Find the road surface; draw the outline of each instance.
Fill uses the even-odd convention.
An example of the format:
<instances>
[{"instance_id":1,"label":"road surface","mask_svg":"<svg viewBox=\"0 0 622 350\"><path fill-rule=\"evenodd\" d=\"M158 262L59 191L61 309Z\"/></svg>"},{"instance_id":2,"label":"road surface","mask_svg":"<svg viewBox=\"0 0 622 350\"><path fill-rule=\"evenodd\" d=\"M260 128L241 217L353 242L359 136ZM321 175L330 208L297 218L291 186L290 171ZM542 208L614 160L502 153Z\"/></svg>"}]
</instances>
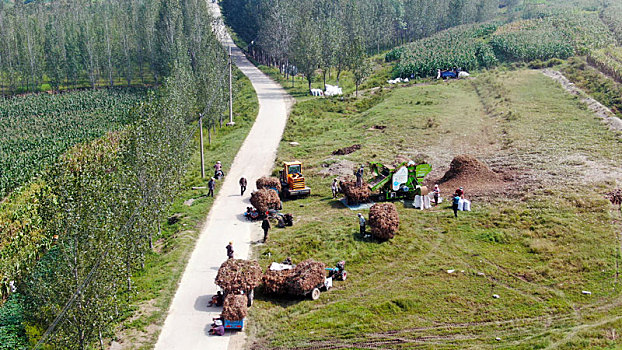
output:
<instances>
[{"instance_id":1,"label":"road surface","mask_svg":"<svg viewBox=\"0 0 622 350\"><path fill-rule=\"evenodd\" d=\"M259 229L258 224L246 221L242 215L249 203L250 192L254 189L255 179L270 174L276 157L276 153L286 122L289 109L292 100L282 88L261 72L245 58L240 49L234 45L229 35L223 29L219 36L225 47L231 46L234 64L250 79L259 99L259 114L249 134L245 140L230 169L208 215L193 252L186 267L156 345L157 350L191 349L211 350L240 348L240 340L244 336L228 334L222 337L207 335L213 318L219 315L221 308L208 308L207 304L211 297L218 289L214 282L218 268L226 258L225 247L229 241L233 242L236 258L247 258L250 252L251 238ZM238 181L242 175L248 179L249 188L243 197L240 196ZM210 3L210 8L215 18L220 19L220 10L217 5Z\"/></svg>"}]
</instances>

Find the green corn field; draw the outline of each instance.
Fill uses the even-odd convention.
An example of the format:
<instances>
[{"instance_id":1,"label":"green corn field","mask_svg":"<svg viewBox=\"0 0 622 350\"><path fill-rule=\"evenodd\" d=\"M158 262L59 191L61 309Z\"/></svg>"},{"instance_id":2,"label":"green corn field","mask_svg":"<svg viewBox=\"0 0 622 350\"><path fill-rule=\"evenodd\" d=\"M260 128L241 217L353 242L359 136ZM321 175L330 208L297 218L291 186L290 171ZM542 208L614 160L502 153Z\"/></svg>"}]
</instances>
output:
<instances>
[{"instance_id":1,"label":"green corn field","mask_svg":"<svg viewBox=\"0 0 622 350\"><path fill-rule=\"evenodd\" d=\"M460 26L439 33L431 37L416 41L395 49L387 54L386 61L399 60L394 71L394 76L408 77L413 76L422 78L436 75L438 69L447 69L455 67L471 70L492 67L499 63L514 62L525 62L555 58L565 59L578 53L583 54L606 46L614 40L610 31L597 12L571 12L567 11L547 15L547 17L515 21L504 25L492 23Z\"/></svg>"},{"instance_id":2,"label":"green corn field","mask_svg":"<svg viewBox=\"0 0 622 350\"><path fill-rule=\"evenodd\" d=\"M40 94L4 99L0 99L0 165L0 196L4 197L13 189L27 182L42 171L46 165L52 164L57 157L73 145L100 137L107 131L116 130L131 122L130 110L145 96L145 89L104 89L63 93L58 95Z\"/></svg>"}]
</instances>

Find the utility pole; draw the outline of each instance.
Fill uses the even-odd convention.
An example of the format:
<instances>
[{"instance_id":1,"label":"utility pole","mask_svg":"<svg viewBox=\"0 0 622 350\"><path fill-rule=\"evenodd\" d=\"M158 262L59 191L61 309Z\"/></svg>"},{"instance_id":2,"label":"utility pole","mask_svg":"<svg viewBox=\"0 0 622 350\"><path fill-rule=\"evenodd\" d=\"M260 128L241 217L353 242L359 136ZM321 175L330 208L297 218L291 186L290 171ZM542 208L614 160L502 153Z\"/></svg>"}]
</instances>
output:
<instances>
[{"instance_id":1,"label":"utility pole","mask_svg":"<svg viewBox=\"0 0 622 350\"><path fill-rule=\"evenodd\" d=\"M203 115L201 112L199 115L199 121L198 126L199 124L200 138L200 150L201 170L201 178L205 178L204 157L204 153L203 134L202 121Z\"/></svg>"},{"instance_id":2,"label":"utility pole","mask_svg":"<svg viewBox=\"0 0 622 350\"><path fill-rule=\"evenodd\" d=\"M233 120L233 110L232 89L232 50L230 45L229 47L229 122L225 125L230 126L236 125L235 124Z\"/></svg>"}]
</instances>

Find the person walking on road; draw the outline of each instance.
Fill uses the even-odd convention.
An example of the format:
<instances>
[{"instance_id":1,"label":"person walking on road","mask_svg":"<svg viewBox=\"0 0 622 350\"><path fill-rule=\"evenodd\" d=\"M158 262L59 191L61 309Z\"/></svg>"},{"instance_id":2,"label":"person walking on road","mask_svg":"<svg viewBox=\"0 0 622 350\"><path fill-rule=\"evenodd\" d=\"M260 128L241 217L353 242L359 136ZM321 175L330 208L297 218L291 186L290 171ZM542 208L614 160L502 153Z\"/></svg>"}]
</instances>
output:
<instances>
[{"instance_id":1,"label":"person walking on road","mask_svg":"<svg viewBox=\"0 0 622 350\"><path fill-rule=\"evenodd\" d=\"M215 181L215 180L213 177L209 180L208 185L208 191L209 189L207 196L210 197L208 196L214 197Z\"/></svg>"},{"instance_id":2,"label":"person walking on road","mask_svg":"<svg viewBox=\"0 0 622 350\"><path fill-rule=\"evenodd\" d=\"M457 213L458 211L459 203L461 199L460 195L457 193L455 193L453 199L452 208L454 212L455 218L459 217L458 216Z\"/></svg>"},{"instance_id":3,"label":"person walking on road","mask_svg":"<svg viewBox=\"0 0 622 350\"><path fill-rule=\"evenodd\" d=\"M242 197L245 191L246 191L247 185L247 181L245 177L241 177L239 181L239 183L241 190L241 195Z\"/></svg>"},{"instance_id":4,"label":"person walking on road","mask_svg":"<svg viewBox=\"0 0 622 350\"><path fill-rule=\"evenodd\" d=\"M233 242L229 242L229 243L226 247L227 255L228 259L232 259L234 258L233 256L234 252L233 247Z\"/></svg>"},{"instance_id":5,"label":"person walking on road","mask_svg":"<svg viewBox=\"0 0 622 350\"><path fill-rule=\"evenodd\" d=\"M338 193L339 193L339 184L337 179L334 179L333 183L331 185L332 194L332 198L334 199L336 198Z\"/></svg>"},{"instance_id":6,"label":"person walking on road","mask_svg":"<svg viewBox=\"0 0 622 350\"><path fill-rule=\"evenodd\" d=\"M363 217L361 213L358 213L358 218L359 222L360 232L361 236L366 237L366 232L365 234L366 228L366 221L364 217Z\"/></svg>"},{"instance_id":7,"label":"person walking on road","mask_svg":"<svg viewBox=\"0 0 622 350\"><path fill-rule=\"evenodd\" d=\"M267 241L269 229L271 228L270 222L269 222L268 218L264 218L261 226L264 232L264 236L263 241L265 243Z\"/></svg>"}]
</instances>

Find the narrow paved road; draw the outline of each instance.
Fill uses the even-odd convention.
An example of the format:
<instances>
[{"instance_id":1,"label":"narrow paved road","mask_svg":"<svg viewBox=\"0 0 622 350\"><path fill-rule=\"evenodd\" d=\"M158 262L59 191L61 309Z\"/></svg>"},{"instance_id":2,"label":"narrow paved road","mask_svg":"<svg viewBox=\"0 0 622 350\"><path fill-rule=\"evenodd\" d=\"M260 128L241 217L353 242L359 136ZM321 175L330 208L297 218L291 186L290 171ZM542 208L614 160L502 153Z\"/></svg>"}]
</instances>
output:
<instances>
[{"instance_id":1,"label":"narrow paved road","mask_svg":"<svg viewBox=\"0 0 622 350\"><path fill-rule=\"evenodd\" d=\"M190 349L210 350L238 348L233 338L240 339L239 334L232 338L229 333L222 337L208 335L212 317L217 317L222 309L206 307L209 300L218 289L214 282L218 268L226 258L225 247L229 241L234 242L235 258L245 258L249 256L252 233L260 230L257 224L248 223L242 215L249 203L250 191L254 189L255 179L270 173L276 157L276 153L286 122L291 99L281 87L262 73L246 59L240 49L236 47L228 34L223 30L220 36L225 47L231 46L235 65L250 79L259 99L259 112L256 121L238 153L209 213L194 250L184 272L155 348L159 350ZM238 181L241 176L245 176L249 183L249 188L244 197L240 196ZM209 5L216 19L220 18L220 9L214 4Z\"/></svg>"}]
</instances>

